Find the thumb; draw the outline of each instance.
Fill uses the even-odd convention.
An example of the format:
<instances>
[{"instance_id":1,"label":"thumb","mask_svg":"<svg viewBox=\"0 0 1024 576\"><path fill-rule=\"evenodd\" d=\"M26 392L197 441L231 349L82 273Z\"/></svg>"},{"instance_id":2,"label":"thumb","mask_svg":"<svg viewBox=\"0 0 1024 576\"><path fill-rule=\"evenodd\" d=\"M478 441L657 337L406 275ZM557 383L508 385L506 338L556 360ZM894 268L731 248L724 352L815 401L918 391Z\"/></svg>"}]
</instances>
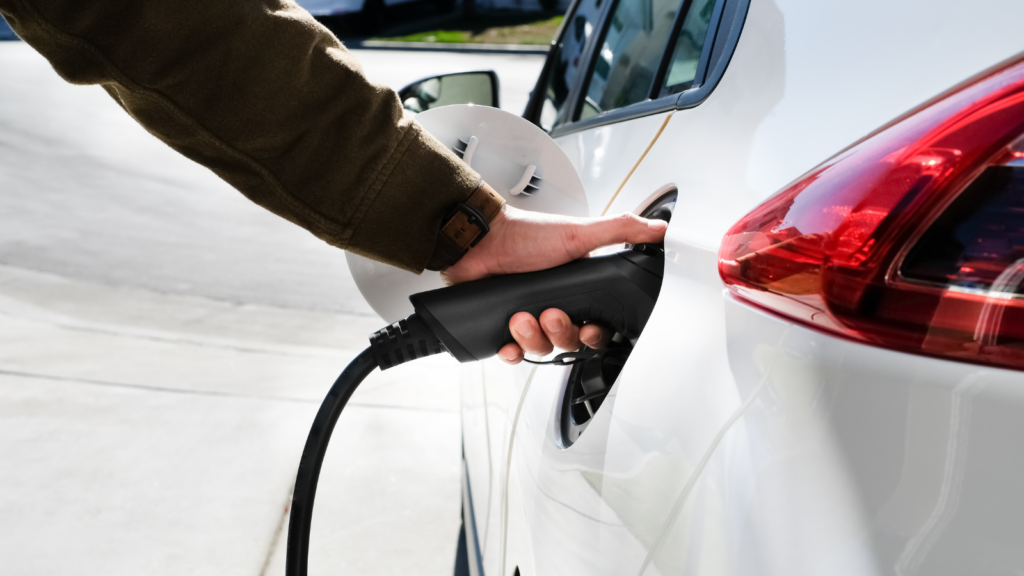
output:
<instances>
[{"instance_id":1,"label":"thumb","mask_svg":"<svg viewBox=\"0 0 1024 576\"><path fill-rule=\"evenodd\" d=\"M643 243L655 243L663 241L667 229L668 223L662 220L649 220L630 213L624 213L619 215L599 218L592 221L584 226L580 234L580 240L586 253L608 245L626 243L634 244Z\"/></svg>"}]
</instances>

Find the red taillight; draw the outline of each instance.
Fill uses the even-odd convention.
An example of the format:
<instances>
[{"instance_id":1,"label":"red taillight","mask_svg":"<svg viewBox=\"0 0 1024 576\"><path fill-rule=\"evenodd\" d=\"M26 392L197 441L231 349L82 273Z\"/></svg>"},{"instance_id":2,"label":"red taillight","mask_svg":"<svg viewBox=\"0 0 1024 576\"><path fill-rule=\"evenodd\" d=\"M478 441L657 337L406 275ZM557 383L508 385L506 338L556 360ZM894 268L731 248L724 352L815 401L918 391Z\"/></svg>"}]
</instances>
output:
<instances>
[{"instance_id":1,"label":"red taillight","mask_svg":"<svg viewBox=\"0 0 1024 576\"><path fill-rule=\"evenodd\" d=\"M719 273L734 294L790 317L851 338L901 350L1024 369L1024 111L1024 62L1017 62L918 111L833 158L752 211L727 232L719 252Z\"/></svg>"}]
</instances>

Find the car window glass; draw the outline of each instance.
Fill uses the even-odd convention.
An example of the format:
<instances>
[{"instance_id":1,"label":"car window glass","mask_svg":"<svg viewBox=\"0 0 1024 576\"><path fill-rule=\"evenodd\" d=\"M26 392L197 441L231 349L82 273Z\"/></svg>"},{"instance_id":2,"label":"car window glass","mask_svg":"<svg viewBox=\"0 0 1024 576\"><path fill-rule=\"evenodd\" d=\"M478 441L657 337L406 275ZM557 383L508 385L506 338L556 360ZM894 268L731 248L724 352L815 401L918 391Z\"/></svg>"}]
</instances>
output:
<instances>
[{"instance_id":1,"label":"car window glass","mask_svg":"<svg viewBox=\"0 0 1024 576\"><path fill-rule=\"evenodd\" d=\"M690 88L693 84L710 23L715 8L716 0L693 0L692 4L684 18L680 31L676 39L671 61L665 79L663 94L674 94Z\"/></svg>"},{"instance_id":2,"label":"car window glass","mask_svg":"<svg viewBox=\"0 0 1024 576\"><path fill-rule=\"evenodd\" d=\"M579 112L579 119L584 119L606 111L630 105L648 99L680 4L679 0L620 0L612 16L606 32L594 57L593 70L587 84L584 101Z\"/></svg>"},{"instance_id":3,"label":"car window glass","mask_svg":"<svg viewBox=\"0 0 1024 576\"><path fill-rule=\"evenodd\" d=\"M544 84L546 88L540 116L540 125L544 130L551 131L557 117L565 105L571 88L574 84L584 63L583 52L587 42L595 29L604 0L581 0L565 31L555 64L551 69L550 76Z\"/></svg>"}]
</instances>

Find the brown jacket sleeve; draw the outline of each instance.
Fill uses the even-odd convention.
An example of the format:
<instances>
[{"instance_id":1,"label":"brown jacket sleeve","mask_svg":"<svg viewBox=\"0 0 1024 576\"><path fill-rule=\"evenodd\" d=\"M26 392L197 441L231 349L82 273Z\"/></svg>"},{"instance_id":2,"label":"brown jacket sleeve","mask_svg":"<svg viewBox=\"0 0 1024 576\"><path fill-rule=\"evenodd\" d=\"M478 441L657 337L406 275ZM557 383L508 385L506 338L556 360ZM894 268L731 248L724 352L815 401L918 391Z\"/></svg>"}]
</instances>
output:
<instances>
[{"instance_id":1,"label":"brown jacket sleeve","mask_svg":"<svg viewBox=\"0 0 1024 576\"><path fill-rule=\"evenodd\" d=\"M421 271L432 254L442 219L456 203L464 201L479 184L479 177L405 114L394 91L368 82L355 59L331 33L290 0L0 0L0 11L20 37L45 56L64 79L76 84L99 84L140 124L174 149L210 169L256 203L306 229L332 245L411 270Z\"/></svg>"}]
</instances>

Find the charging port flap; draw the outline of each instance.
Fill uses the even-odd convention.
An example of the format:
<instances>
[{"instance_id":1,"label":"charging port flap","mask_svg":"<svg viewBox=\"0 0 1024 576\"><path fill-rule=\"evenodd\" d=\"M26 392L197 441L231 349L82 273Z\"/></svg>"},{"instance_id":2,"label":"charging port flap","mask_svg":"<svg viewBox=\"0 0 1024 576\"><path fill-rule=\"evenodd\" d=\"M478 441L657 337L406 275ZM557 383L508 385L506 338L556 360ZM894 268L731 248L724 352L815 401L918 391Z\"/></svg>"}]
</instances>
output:
<instances>
[{"instance_id":1,"label":"charging port flap","mask_svg":"<svg viewBox=\"0 0 1024 576\"><path fill-rule=\"evenodd\" d=\"M567 155L544 131L520 117L496 108L468 105L454 105L430 109L415 116L422 126L457 156L462 158L512 206L526 210L573 216L589 216L590 211L583 183ZM413 294L443 287L439 273L428 272L418 275L350 253L346 253L349 268L360 291L372 308L385 320L391 322L404 318L414 311L407 297Z\"/></svg>"}]
</instances>

